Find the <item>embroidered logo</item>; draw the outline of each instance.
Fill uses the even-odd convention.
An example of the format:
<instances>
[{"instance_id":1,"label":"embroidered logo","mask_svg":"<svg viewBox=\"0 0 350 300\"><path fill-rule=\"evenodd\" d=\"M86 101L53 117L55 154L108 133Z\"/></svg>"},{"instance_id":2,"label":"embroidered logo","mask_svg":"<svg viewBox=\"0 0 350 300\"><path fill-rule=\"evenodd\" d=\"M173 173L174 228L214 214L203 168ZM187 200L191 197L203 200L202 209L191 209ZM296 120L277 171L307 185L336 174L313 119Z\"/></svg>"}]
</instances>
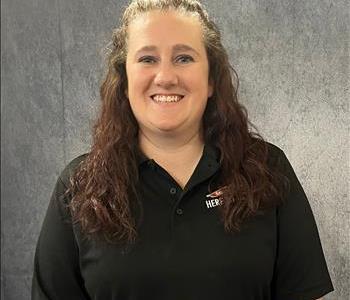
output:
<instances>
[{"instance_id":1,"label":"embroidered logo","mask_svg":"<svg viewBox=\"0 0 350 300\"><path fill-rule=\"evenodd\" d=\"M221 188L211 193L206 195L207 199L208 197L209 199L205 201L208 209L211 208L218 206L223 204L222 197L220 197L223 193L223 189L225 188Z\"/></svg>"}]
</instances>

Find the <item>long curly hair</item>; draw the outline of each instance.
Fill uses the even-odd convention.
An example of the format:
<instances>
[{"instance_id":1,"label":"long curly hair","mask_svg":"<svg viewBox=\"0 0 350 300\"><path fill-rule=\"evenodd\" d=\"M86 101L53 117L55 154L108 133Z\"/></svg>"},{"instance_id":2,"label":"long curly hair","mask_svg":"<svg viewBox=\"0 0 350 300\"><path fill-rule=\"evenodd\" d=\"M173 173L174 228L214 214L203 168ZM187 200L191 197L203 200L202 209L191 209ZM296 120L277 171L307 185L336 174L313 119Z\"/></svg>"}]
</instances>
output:
<instances>
[{"instance_id":1,"label":"long curly hair","mask_svg":"<svg viewBox=\"0 0 350 300\"><path fill-rule=\"evenodd\" d=\"M71 200L68 205L74 223L79 223L82 231L87 237L102 236L110 243L134 243L138 238L137 221L133 211L142 205L136 188L139 177L136 159L138 149L138 124L133 114L125 91L127 87L126 62L128 25L139 15L152 10L173 10L190 15L199 19L203 30L203 39L209 63L209 77L213 80L215 89L210 101L208 101L203 117L204 141L220 149L220 175L216 184L221 187L223 204L219 208L224 229L227 232L240 231L242 223L246 220L281 202L283 191L283 176L275 170L269 169L267 162L268 152L267 144L249 120L246 108L238 102L237 94L239 83L237 74L231 65L225 49L222 44L220 30L210 18L201 3L195 0L134 0L125 10L119 27L113 30L112 41L109 45L106 74L100 88L101 108L99 115L93 127L93 141L91 150L77 168L70 180L70 185L67 193L71 195ZM249 131L249 126L254 128L256 132Z\"/></svg>"}]
</instances>

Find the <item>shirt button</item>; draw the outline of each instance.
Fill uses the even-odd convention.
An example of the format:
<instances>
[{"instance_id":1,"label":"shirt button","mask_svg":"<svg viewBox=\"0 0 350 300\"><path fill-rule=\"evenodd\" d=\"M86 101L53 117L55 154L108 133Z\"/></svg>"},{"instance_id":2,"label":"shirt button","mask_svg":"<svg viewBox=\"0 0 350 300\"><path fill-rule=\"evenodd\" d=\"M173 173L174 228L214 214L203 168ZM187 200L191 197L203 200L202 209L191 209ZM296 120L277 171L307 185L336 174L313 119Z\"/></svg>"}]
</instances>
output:
<instances>
[{"instance_id":1,"label":"shirt button","mask_svg":"<svg viewBox=\"0 0 350 300\"><path fill-rule=\"evenodd\" d=\"M172 195L176 194L176 190L177 192L176 188L172 188L171 187L170 192Z\"/></svg>"},{"instance_id":2,"label":"shirt button","mask_svg":"<svg viewBox=\"0 0 350 300\"><path fill-rule=\"evenodd\" d=\"M183 214L183 210L180 208L179 207L176 211L176 212L178 215L182 215Z\"/></svg>"}]
</instances>

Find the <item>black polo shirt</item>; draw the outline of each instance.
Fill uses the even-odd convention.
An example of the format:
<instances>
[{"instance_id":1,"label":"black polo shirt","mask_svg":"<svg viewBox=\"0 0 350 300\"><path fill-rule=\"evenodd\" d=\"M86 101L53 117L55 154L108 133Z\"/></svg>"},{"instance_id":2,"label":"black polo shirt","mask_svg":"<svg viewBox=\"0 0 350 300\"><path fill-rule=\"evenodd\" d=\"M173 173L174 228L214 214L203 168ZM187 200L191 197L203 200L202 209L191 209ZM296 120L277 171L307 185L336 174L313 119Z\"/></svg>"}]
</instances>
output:
<instances>
[{"instance_id":1,"label":"black polo shirt","mask_svg":"<svg viewBox=\"0 0 350 300\"><path fill-rule=\"evenodd\" d=\"M68 184L68 178L86 155L74 159L64 170L56 183L41 231L36 250L32 292L32 299L54 299L139 300L143 299L176 300L238 299L247 300L309 300L319 298L333 289L323 253L315 220L307 198L283 150L269 143L269 164L278 164L281 171L289 177L291 189L284 204L246 222L239 234L226 234L221 223L218 208L221 203L217 197L209 196L208 186L219 170L219 150L208 144L205 145L202 156L188 183L183 190L164 168L142 154L138 156L140 179L138 189L143 207L143 218L139 228L139 241L132 248L85 240L77 225L71 226L69 211L62 205L70 200L62 196Z\"/></svg>"}]
</instances>

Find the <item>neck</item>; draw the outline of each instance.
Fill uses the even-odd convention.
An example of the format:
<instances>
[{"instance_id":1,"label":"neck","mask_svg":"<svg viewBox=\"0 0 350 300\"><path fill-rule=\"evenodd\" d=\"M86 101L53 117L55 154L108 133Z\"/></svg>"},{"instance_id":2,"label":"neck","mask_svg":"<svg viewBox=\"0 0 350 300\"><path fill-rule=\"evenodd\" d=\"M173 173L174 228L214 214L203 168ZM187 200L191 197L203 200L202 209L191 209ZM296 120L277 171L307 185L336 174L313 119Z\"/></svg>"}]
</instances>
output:
<instances>
[{"instance_id":1,"label":"neck","mask_svg":"<svg viewBox=\"0 0 350 300\"><path fill-rule=\"evenodd\" d=\"M200 130L190 135L178 137L172 136L165 136L161 137L148 134L140 130L139 133L139 142L140 148L146 156L153 159L159 163L176 165L179 164L183 165L191 162L198 159L202 155L204 144L202 131Z\"/></svg>"}]
</instances>

